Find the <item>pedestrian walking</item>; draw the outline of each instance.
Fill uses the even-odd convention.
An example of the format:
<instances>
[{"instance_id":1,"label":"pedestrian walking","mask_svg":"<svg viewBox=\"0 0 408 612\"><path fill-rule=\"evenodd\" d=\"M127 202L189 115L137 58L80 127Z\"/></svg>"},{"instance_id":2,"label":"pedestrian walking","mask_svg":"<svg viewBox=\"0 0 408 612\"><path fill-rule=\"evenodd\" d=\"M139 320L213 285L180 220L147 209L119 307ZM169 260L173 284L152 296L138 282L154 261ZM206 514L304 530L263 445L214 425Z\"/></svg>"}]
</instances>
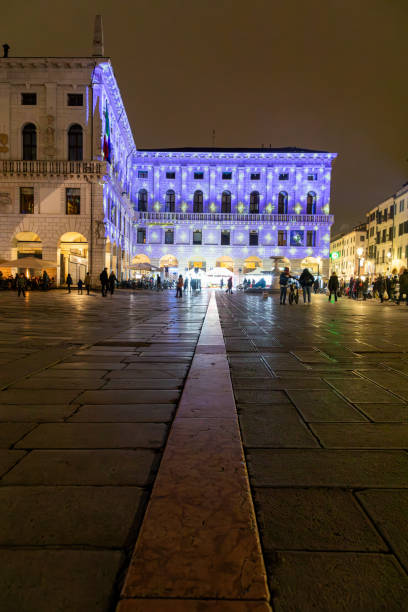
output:
<instances>
[{"instance_id":1,"label":"pedestrian walking","mask_svg":"<svg viewBox=\"0 0 408 612\"><path fill-rule=\"evenodd\" d=\"M100 277L102 296L106 298L108 287L108 275L106 266L102 272L101 271Z\"/></svg>"},{"instance_id":2,"label":"pedestrian walking","mask_svg":"<svg viewBox=\"0 0 408 612\"><path fill-rule=\"evenodd\" d=\"M111 272L108 279L109 290L112 297L113 293L114 295L115 285L115 284L117 280L116 276L112 270Z\"/></svg>"},{"instance_id":3,"label":"pedestrian walking","mask_svg":"<svg viewBox=\"0 0 408 612\"><path fill-rule=\"evenodd\" d=\"M178 278L176 292L176 298L180 297L181 299L182 297L182 293L184 285L184 283L182 275L180 274Z\"/></svg>"},{"instance_id":4,"label":"pedestrian walking","mask_svg":"<svg viewBox=\"0 0 408 612\"><path fill-rule=\"evenodd\" d=\"M368 278L365 278L362 285L363 296L363 300L365 301L367 300L368 292L369 282Z\"/></svg>"},{"instance_id":5,"label":"pedestrian walking","mask_svg":"<svg viewBox=\"0 0 408 612\"><path fill-rule=\"evenodd\" d=\"M184 293L186 293L188 289L189 285L189 280L187 276L184 281Z\"/></svg>"},{"instance_id":6,"label":"pedestrian walking","mask_svg":"<svg viewBox=\"0 0 408 612\"><path fill-rule=\"evenodd\" d=\"M385 284L384 279L380 273L375 283L375 287L381 303L383 303L384 299Z\"/></svg>"},{"instance_id":7,"label":"pedestrian walking","mask_svg":"<svg viewBox=\"0 0 408 612\"><path fill-rule=\"evenodd\" d=\"M319 280L317 277L314 281L313 286L313 290L316 295L319 289Z\"/></svg>"},{"instance_id":8,"label":"pedestrian walking","mask_svg":"<svg viewBox=\"0 0 408 612\"><path fill-rule=\"evenodd\" d=\"M289 268L287 267L286 266L280 275L279 284L280 282L280 304L285 306L286 302L286 298L289 279L293 277L290 275Z\"/></svg>"},{"instance_id":9,"label":"pedestrian walking","mask_svg":"<svg viewBox=\"0 0 408 612\"><path fill-rule=\"evenodd\" d=\"M228 278L227 284L227 288L226 293L231 294L233 293L232 289L233 285L233 281L232 276Z\"/></svg>"},{"instance_id":10,"label":"pedestrian walking","mask_svg":"<svg viewBox=\"0 0 408 612\"><path fill-rule=\"evenodd\" d=\"M90 295L91 283L91 279L90 274L91 273L87 272L85 278L85 287L87 291L87 295Z\"/></svg>"},{"instance_id":11,"label":"pedestrian walking","mask_svg":"<svg viewBox=\"0 0 408 612\"><path fill-rule=\"evenodd\" d=\"M220 283L220 289L223 290L224 282L223 278L221 278Z\"/></svg>"},{"instance_id":12,"label":"pedestrian walking","mask_svg":"<svg viewBox=\"0 0 408 612\"><path fill-rule=\"evenodd\" d=\"M68 287L68 293L71 293L71 286L73 283L72 277L71 277L70 273L68 273L66 281L66 283Z\"/></svg>"},{"instance_id":13,"label":"pedestrian walking","mask_svg":"<svg viewBox=\"0 0 408 612\"><path fill-rule=\"evenodd\" d=\"M157 276L156 283L156 287L157 291L160 291L162 288L161 278L159 274Z\"/></svg>"},{"instance_id":14,"label":"pedestrian walking","mask_svg":"<svg viewBox=\"0 0 408 612\"><path fill-rule=\"evenodd\" d=\"M406 299L406 304L408 307L408 270L405 268L399 278L399 295L397 303L399 306L402 296L405 295Z\"/></svg>"},{"instance_id":15,"label":"pedestrian walking","mask_svg":"<svg viewBox=\"0 0 408 612\"><path fill-rule=\"evenodd\" d=\"M337 293L339 289L339 281L337 276L335 272L333 272L329 279L328 286L329 292L329 296L328 300L330 303L331 299L331 295L334 294L335 300L336 303L337 301Z\"/></svg>"},{"instance_id":16,"label":"pedestrian walking","mask_svg":"<svg viewBox=\"0 0 408 612\"><path fill-rule=\"evenodd\" d=\"M80 279L79 279L77 284L78 290L78 294L83 294L83 281Z\"/></svg>"},{"instance_id":17,"label":"pedestrian walking","mask_svg":"<svg viewBox=\"0 0 408 612\"><path fill-rule=\"evenodd\" d=\"M25 297L26 281L26 279L23 273L20 273L17 278L16 280L16 284L18 292L18 298L22 292L23 297Z\"/></svg>"},{"instance_id":18,"label":"pedestrian walking","mask_svg":"<svg viewBox=\"0 0 408 612\"><path fill-rule=\"evenodd\" d=\"M312 287L315 281L313 276L307 268L305 268L302 273L299 279L299 282L302 288L303 294L303 299L306 304L306 297L309 304L311 302L311 293Z\"/></svg>"}]
</instances>

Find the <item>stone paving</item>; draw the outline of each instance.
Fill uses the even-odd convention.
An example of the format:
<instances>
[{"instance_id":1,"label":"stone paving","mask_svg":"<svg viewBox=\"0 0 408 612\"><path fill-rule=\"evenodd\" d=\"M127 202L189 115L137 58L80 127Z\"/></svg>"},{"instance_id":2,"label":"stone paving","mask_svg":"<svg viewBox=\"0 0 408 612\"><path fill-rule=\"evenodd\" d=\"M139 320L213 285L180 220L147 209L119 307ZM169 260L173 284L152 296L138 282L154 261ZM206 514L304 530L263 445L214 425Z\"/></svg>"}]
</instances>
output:
<instances>
[{"instance_id":1,"label":"stone paving","mask_svg":"<svg viewBox=\"0 0 408 612\"><path fill-rule=\"evenodd\" d=\"M312 305L280 306L275 298L216 292L224 344L215 304L207 292L177 300L172 292L119 292L110 299L58 291L17 299L16 293L0 293L0 608L8 612L113 611L128 612L265 612L400 611L408 608L408 308L343 300L331 305L324 296L315 296ZM255 523L234 410L232 380L256 516ZM263 560L266 565L270 595L263 585ZM259 528L263 558L255 551Z\"/></svg>"},{"instance_id":2,"label":"stone paving","mask_svg":"<svg viewBox=\"0 0 408 612\"><path fill-rule=\"evenodd\" d=\"M76 611L97 612L114 609L165 445L169 429L193 355L205 314L208 298L206 294L177 301L172 293L136 293L120 292L103 300L99 295L82 296L60 292L28 294L27 300L18 300L15 293L0 294L1 331L0 342L1 381L0 402L0 608L8 612Z\"/></svg>"},{"instance_id":3,"label":"stone paving","mask_svg":"<svg viewBox=\"0 0 408 612\"><path fill-rule=\"evenodd\" d=\"M408 608L408 391L408 309L387 304L365 303L342 299L331 305L324 296L316 296L312 305L279 306L276 299L261 300L259 296L239 295L227 296L218 292L217 301L228 357L268 577L273 609L277 612L300 611L400 611Z\"/></svg>"}]
</instances>

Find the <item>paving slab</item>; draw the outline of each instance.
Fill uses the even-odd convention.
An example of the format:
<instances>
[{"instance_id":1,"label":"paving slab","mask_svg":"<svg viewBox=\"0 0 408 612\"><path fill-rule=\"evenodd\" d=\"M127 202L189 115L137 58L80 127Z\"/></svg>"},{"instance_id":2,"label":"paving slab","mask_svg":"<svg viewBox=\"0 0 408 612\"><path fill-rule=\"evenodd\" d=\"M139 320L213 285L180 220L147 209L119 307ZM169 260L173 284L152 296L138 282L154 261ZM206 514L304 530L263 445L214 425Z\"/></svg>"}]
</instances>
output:
<instances>
[{"instance_id":1,"label":"paving slab","mask_svg":"<svg viewBox=\"0 0 408 612\"><path fill-rule=\"evenodd\" d=\"M68 420L68 422L129 422L153 422L162 423L171 421L176 408L176 404L133 404L117 405L102 404L100 405L82 405Z\"/></svg>"},{"instance_id":2,"label":"paving slab","mask_svg":"<svg viewBox=\"0 0 408 612\"><path fill-rule=\"evenodd\" d=\"M319 448L320 445L314 435L310 432L305 424L299 416L295 408L291 404L253 405L238 404L239 418L243 439L244 446L252 448L258 447L271 448Z\"/></svg>"},{"instance_id":3,"label":"paving slab","mask_svg":"<svg viewBox=\"0 0 408 612\"><path fill-rule=\"evenodd\" d=\"M356 422L369 420L364 415L331 390L330 389L317 391L309 389L302 390L288 390L288 394L291 400L307 422Z\"/></svg>"},{"instance_id":4,"label":"paving slab","mask_svg":"<svg viewBox=\"0 0 408 612\"><path fill-rule=\"evenodd\" d=\"M156 404L161 403L177 403L181 392L177 390L99 390L97 391L86 391L78 395L77 402L84 404L132 404L139 403L143 404L150 403Z\"/></svg>"},{"instance_id":5,"label":"paving slab","mask_svg":"<svg viewBox=\"0 0 408 612\"><path fill-rule=\"evenodd\" d=\"M352 381L345 379L336 379L330 381L331 386L353 403L404 403L404 401L372 382L361 379L357 384Z\"/></svg>"},{"instance_id":6,"label":"paving slab","mask_svg":"<svg viewBox=\"0 0 408 612\"><path fill-rule=\"evenodd\" d=\"M17 442L26 434L30 431L34 429L38 425L35 423L23 423L13 422L9 423L8 422L4 423L0 423L0 448L7 449L13 446Z\"/></svg>"},{"instance_id":7,"label":"paving slab","mask_svg":"<svg viewBox=\"0 0 408 612\"><path fill-rule=\"evenodd\" d=\"M365 491L357 492L356 495L380 532L385 538L394 553L405 568L408 574L408 490L366 490Z\"/></svg>"},{"instance_id":8,"label":"paving slab","mask_svg":"<svg viewBox=\"0 0 408 612\"><path fill-rule=\"evenodd\" d=\"M63 362L59 364L54 366L55 369L64 370L82 371L91 370L121 370L126 367L126 363L118 361L113 362L113 361L108 362L104 361L79 361L76 360L72 362Z\"/></svg>"},{"instance_id":9,"label":"paving slab","mask_svg":"<svg viewBox=\"0 0 408 612\"><path fill-rule=\"evenodd\" d=\"M152 390L156 389L165 390L176 390L182 388L183 384L183 380L173 378L167 379L150 378L146 376L146 377L130 379L112 379L105 383L104 390L108 389L127 390L125 389L144 390Z\"/></svg>"},{"instance_id":10,"label":"paving slab","mask_svg":"<svg viewBox=\"0 0 408 612\"><path fill-rule=\"evenodd\" d=\"M95 546L108 548L125 546L132 530L140 507L145 504L145 494L141 488L123 486L119 487L57 486L2 486L0 490L0 547L15 546ZM25 519L29 508L29 521Z\"/></svg>"},{"instance_id":11,"label":"paving slab","mask_svg":"<svg viewBox=\"0 0 408 612\"><path fill-rule=\"evenodd\" d=\"M264 550L268 553L272 553L276 550L380 551L387 551L388 548L350 492L338 489L316 488L311 489L297 488L255 488L255 507Z\"/></svg>"},{"instance_id":12,"label":"paving slab","mask_svg":"<svg viewBox=\"0 0 408 612\"><path fill-rule=\"evenodd\" d=\"M106 382L102 379L87 379L55 377L54 376L46 377L44 376L40 378L29 377L31 378L21 381L20 381L9 387L9 389L46 389L51 391L54 390L69 390L76 389L78 394L81 390L94 389L100 389Z\"/></svg>"},{"instance_id":13,"label":"paving slab","mask_svg":"<svg viewBox=\"0 0 408 612\"><path fill-rule=\"evenodd\" d=\"M302 552L280 552L275 562L269 565L274 611L279 612L327 612L360 612L375 611L400 612L405 609L408 599L408 579L394 557L386 554L370 553Z\"/></svg>"},{"instance_id":14,"label":"paving slab","mask_svg":"<svg viewBox=\"0 0 408 612\"><path fill-rule=\"evenodd\" d=\"M356 403L355 406L362 412L367 415L367 417L373 421L380 422L397 422L408 423L408 404L374 404L368 404L366 403L362 404Z\"/></svg>"},{"instance_id":15,"label":"paving slab","mask_svg":"<svg viewBox=\"0 0 408 612\"><path fill-rule=\"evenodd\" d=\"M325 448L361 448L384 449L408 449L408 424L396 423L357 423L353 424L347 423L311 423L310 427Z\"/></svg>"},{"instance_id":16,"label":"paving slab","mask_svg":"<svg viewBox=\"0 0 408 612\"><path fill-rule=\"evenodd\" d=\"M1 483L11 485L124 485L140 487L145 487L151 483L158 467L159 459L159 454L155 451L147 449L127 450L34 450L29 453L12 469L3 478ZM9 451L15 455L10 458L11 462L7 468L12 466L24 453L20 451ZM0 463L2 456L0 452Z\"/></svg>"},{"instance_id":17,"label":"paving slab","mask_svg":"<svg viewBox=\"0 0 408 612\"><path fill-rule=\"evenodd\" d=\"M112 550L50 550L0 549L0 587L2 607L7 612L94 612L108 612L111 608L114 598L113 585L124 560L123 552Z\"/></svg>"},{"instance_id":18,"label":"paving slab","mask_svg":"<svg viewBox=\"0 0 408 612\"><path fill-rule=\"evenodd\" d=\"M195 600L189 599L182 600L178 599L127 599L120 602L117 608L117 612L214 612L271 612L271 608L267 602L257 601L235 601L207 600L199 599Z\"/></svg>"},{"instance_id":19,"label":"paving slab","mask_svg":"<svg viewBox=\"0 0 408 612\"><path fill-rule=\"evenodd\" d=\"M0 477L6 473L19 461L27 454L23 451L9 450L0 449Z\"/></svg>"},{"instance_id":20,"label":"paving slab","mask_svg":"<svg viewBox=\"0 0 408 612\"><path fill-rule=\"evenodd\" d=\"M236 389L234 393L237 403L254 404L291 404L286 394L282 391L277 390L269 391L271 390L243 389Z\"/></svg>"},{"instance_id":21,"label":"paving slab","mask_svg":"<svg viewBox=\"0 0 408 612\"><path fill-rule=\"evenodd\" d=\"M20 404L27 405L31 404L40 405L68 404L74 400L79 394L79 390L59 390L58 393L50 393L46 390L14 389L0 391L0 404Z\"/></svg>"},{"instance_id":22,"label":"paving slab","mask_svg":"<svg viewBox=\"0 0 408 612\"><path fill-rule=\"evenodd\" d=\"M16 405L0 405L0 422L12 422L29 423L35 421L36 423L45 422L53 422L62 421L73 413L79 406L75 404L70 404L66 406L62 405L30 405L26 406Z\"/></svg>"},{"instance_id":23,"label":"paving slab","mask_svg":"<svg viewBox=\"0 0 408 612\"><path fill-rule=\"evenodd\" d=\"M166 378L184 378L188 370L188 366L180 364L173 365L161 363L152 368L153 367L148 367L144 364L133 364L128 365L126 369L118 371L111 371L106 374L105 378L113 380L119 380L123 379L125 380L129 378L134 379L145 376L151 378L159 379Z\"/></svg>"},{"instance_id":24,"label":"paving slab","mask_svg":"<svg viewBox=\"0 0 408 612\"><path fill-rule=\"evenodd\" d=\"M24 439L16 444L16 448L28 449L57 449L94 448L98 449L107 448L161 448L164 444L167 432L167 425L160 423L54 423L52 424L41 424L30 434L26 435Z\"/></svg>"},{"instance_id":25,"label":"paving slab","mask_svg":"<svg viewBox=\"0 0 408 612\"><path fill-rule=\"evenodd\" d=\"M387 488L391 487L408 488L408 454L403 451L342 450L310 449L284 450L254 449L247 451L248 468L253 486L309 486L332 487L368 487Z\"/></svg>"}]
</instances>

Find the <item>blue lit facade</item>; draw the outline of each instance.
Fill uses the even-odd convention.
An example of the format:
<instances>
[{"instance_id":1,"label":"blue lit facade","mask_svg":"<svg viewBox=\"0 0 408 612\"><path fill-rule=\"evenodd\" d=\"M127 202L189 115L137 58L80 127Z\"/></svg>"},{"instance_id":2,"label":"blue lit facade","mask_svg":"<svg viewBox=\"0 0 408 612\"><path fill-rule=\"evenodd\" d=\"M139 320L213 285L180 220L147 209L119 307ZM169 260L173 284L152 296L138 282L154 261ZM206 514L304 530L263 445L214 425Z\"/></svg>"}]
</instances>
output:
<instances>
[{"instance_id":1,"label":"blue lit facade","mask_svg":"<svg viewBox=\"0 0 408 612\"><path fill-rule=\"evenodd\" d=\"M290 265L294 273L306 266L324 275L328 273L330 233L333 217L330 213L330 190L332 163L337 154L297 149L191 149L137 150L133 156L131 197L134 207L134 242L132 252L134 261L148 261L162 269L167 263L175 271L185 274L187 270L198 268L207 273L216 266L227 267L236 276L274 269L276 263Z\"/></svg>"}]
</instances>

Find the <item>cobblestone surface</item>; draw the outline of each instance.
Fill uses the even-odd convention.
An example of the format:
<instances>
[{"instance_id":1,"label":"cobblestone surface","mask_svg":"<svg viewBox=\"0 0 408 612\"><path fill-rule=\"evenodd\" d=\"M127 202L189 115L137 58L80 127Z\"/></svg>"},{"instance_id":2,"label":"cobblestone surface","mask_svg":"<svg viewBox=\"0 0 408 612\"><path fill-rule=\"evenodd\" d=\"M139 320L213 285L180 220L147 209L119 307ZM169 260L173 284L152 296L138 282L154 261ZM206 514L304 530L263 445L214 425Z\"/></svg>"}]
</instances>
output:
<instances>
[{"instance_id":1,"label":"cobblestone surface","mask_svg":"<svg viewBox=\"0 0 408 612\"><path fill-rule=\"evenodd\" d=\"M0 572L1 608L10 612L84 612L101 612L114 609L160 462L167 436L193 355L207 307L208 295L187 296L177 301L172 293L133 293L122 291L109 298L53 292L29 294L25 300L18 299L15 293L3 292L0 296L0 390Z\"/></svg>"},{"instance_id":2,"label":"cobblestone surface","mask_svg":"<svg viewBox=\"0 0 408 612\"><path fill-rule=\"evenodd\" d=\"M228 355L259 528L268 572L273 607L276 612L333 612L398 611L408 608L407 552L408 548L407 506L408 478L408 308L386 304L365 303L342 299L336 304L329 304L324 296L315 296L312 305L279 306L275 298L263 301L260 296L236 294L232 296L217 293L217 301Z\"/></svg>"}]
</instances>

